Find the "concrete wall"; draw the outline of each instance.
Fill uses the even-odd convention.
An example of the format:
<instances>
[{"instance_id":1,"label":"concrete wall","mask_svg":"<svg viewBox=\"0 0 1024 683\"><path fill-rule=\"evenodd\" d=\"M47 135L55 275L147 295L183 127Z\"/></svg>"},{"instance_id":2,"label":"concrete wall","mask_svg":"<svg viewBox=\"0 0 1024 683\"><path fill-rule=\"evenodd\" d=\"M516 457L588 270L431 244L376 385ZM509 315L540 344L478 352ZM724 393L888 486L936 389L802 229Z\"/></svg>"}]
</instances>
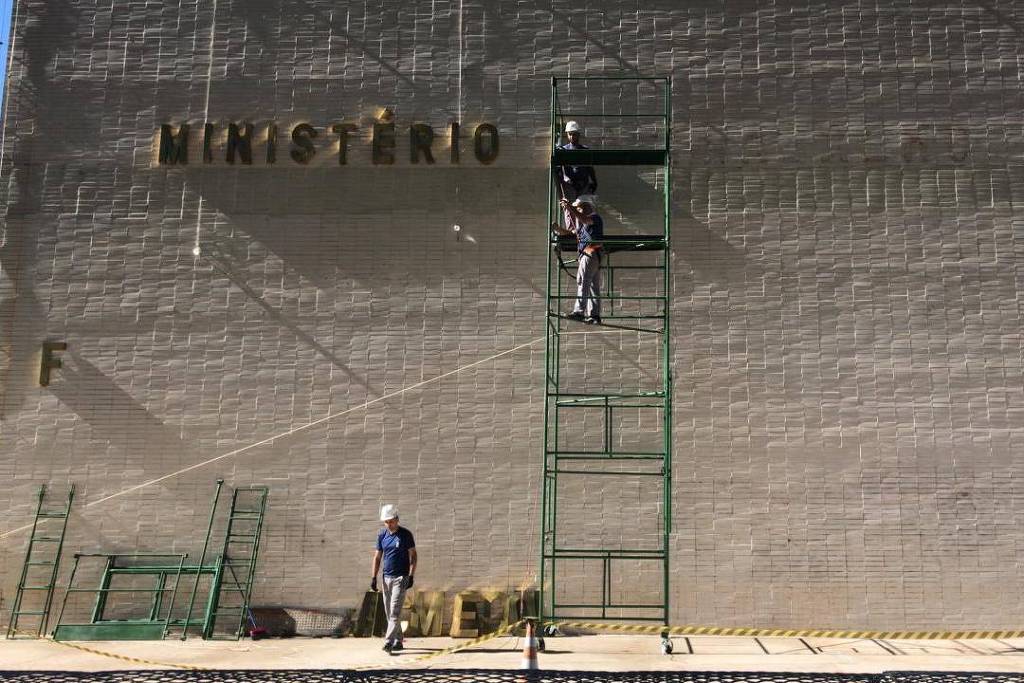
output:
<instances>
[{"instance_id":1,"label":"concrete wall","mask_svg":"<svg viewBox=\"0 0 1024 683\"><path fill-rule=\"evenodd\" d=\"M1021 3L481 2L338 3L325 0L218 0L111 4L84 0L18 0L1 161L5 210L0 275L0 563L5 610L14 592L35 485L76 481L81 489L69 549L197 551L214 478L273 487L257 603L350 606L365 585L378 503L396 502L422 548L422 588L514 588L535 580L543 403L544 145L550 75L673 75L675 432L673 620L713 624L898 628L1019 626L1024 550L1024 466L1013 455L1024 439L1021 326L1022 183ZM154 137L161 124L188 120L197 131L204 121L317 126L321 152L308 167L290 161L284 135L277 164L213 165L157 166ZM489 167L477 163L464 136L462 164L451 166L441 139L436 166L410 165L403 141L391 168L369 163L368 125L388 105L402 126L495 123L501 132L502 155ZM607 172L601 200L612 221L633 226L658 192L644 176ZM344 119L360 124L348 167L338 167L326 126ZM39 347L48 338L70 344L49 388L38 387ZM650 530L643 494L636 493L637 520L608 532L624 537ZM628 93L591 91L585 104L608 108L631 104ZM603 337L619 360L641 355L625 333ZM608 505L586 508L591 523Z\"/></svg>"}]
</instances>

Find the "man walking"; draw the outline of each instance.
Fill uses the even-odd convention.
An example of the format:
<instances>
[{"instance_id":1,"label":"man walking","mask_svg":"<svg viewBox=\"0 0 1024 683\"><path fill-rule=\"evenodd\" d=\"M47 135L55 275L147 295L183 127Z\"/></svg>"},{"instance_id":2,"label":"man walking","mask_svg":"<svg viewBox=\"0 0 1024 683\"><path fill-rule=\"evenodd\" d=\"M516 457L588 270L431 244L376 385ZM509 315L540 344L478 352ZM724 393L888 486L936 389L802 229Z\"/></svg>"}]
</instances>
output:
<instances>
[{"instance_id":1,"label":"man walking","mask_svg":"<svg viewBox=\"0 0 1024 683\"><path fill-rule=\"evenodd\" d=\"M601 250L600 241L603 237L603 220L596 210L594 199L587 196L581 196L571 203L564 198L560 201L566 216L566 228L560 228L555 222L552 226L559 235L575 235L578 247L577 294L573 311L568 315L569 319L582 321L588 324L601 324L600 295L601 276L600 272Z\"/></svg>"},{"instance_id":2,"label":"man walking","mask_svg":"<svg viewBox=\"0 0 1024 683\"><path fill-rule=\"evenodd\" d=\"M376 592L378 588L377 576L383 562L383 584L384 602L388 623L383 650L393 654L403 649L403 635L400 622L400 618L406 590L412 587L417 560L417 554L413 534L407 529L399 525L398 509L395 505L387 504L381 508L380 519L384 526L378 533L375 552L373 556L371 590Z\"/></svg>"}]
</instances>

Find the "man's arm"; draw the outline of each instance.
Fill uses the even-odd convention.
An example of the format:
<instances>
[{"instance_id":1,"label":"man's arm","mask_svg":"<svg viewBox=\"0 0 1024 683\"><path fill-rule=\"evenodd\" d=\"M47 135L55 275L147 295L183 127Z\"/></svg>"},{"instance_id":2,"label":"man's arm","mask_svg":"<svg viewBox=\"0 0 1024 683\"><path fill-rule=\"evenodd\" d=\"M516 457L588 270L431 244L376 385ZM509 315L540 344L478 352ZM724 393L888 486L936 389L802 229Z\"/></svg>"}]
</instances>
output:
<instances>
[{"instance_id":1,"label":"man's arm","mask_svg":"<svg viewBox=\"0 0 1024 683\"><path fill-rule=\"evenodd\" d=\"M417 551L415 547L409 549L409 576L414 576L417 564Z\"/></svg>"},{"instance_id":2,"label":"man's arm","mask_svg":"<svg viewBox=\"0 0 1024 683\"><path fill-rule=\"evenodd\" d=\"M372 578L375 582L377 576L380 569L381 562L382 556L382 551L376 550L374 553L372 561Z\"/></svg>"}]
</instances>

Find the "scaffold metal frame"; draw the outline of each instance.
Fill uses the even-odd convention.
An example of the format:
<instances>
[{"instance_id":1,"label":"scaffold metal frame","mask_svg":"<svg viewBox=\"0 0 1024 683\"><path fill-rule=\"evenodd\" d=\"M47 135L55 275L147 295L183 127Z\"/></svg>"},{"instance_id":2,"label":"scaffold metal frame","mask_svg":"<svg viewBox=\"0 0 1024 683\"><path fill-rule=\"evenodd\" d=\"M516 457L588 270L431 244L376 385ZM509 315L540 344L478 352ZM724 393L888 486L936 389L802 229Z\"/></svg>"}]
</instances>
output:
<instances>
[{"instance_id":1,"label":"scaffold metal frame","mask_svg":"<svg viewBox=\"0 0 1024 683\"><path fill-rule=\"evenodd\" d=\"M234 487L227 519L223 547L219 553L210 553L210 544L224 481L219 479L213 496L207 529L198 563L190 563L188 553L76 553L53 635L54 640L156 640L168 638L173 632L183 640L196 633L204 639L238 640L244 633L263 533L269 490L266 486ZM95 596L88 622L66 623L64 617L69 599L81 595ZM92 574L100 573L96 587L83 587L76 583L80 567L94 564ZM130 608L137 614L127 617L111 614L108 603L113 596L118 608ZM197 595L205 591L201 616L197 615ZM132 584L132 579L149 582Z\"/></svg>"},{"instance_id":2,"label":"scaffold metal frame","mask_svg":"<svg viewBox=\"0 0 1024 683\"><path fill-rule=\"evenodd\" d=\"M540 619L545 623L573 619L659 622L668 625L670 608L670 542L672 510L672 425L670 212L671 79L667 77L603 77L561 78L552 78L550 123L551 145L547 219L549 225L558 219L558 191L554 177L556 169L565 165L656 166L662 170L662 231L652 235L605 235L601 241L606 263L602 268L609 288L600 298L612 313L601 317L601 327L660 336L661 387L655 391L600 393L573 391L563 385L561 370L563 363L562 340L570 324L561 307L576 295L564 289L566 273L571 276L561 252L576 250L575 240L550 233L547 255L544 442L542 488L540 568L538 598ZM563 547L558 544L559 501L559 477L594 474L657 477L661 480L660 546L655 549L621 547ZM579 81L652 81L664 88L662 113L611 113L561 110L559 87ZM593 118L626 117L659 121L663 126L662 146L633 149L558 149L558 142L565 119L585 116ZM662 578L661 602L616 601L612 593L612 563L617 559L660 563ZM612 417L617 408L661 410L661 450L617 450ZM559 421L565 413L582 406L603 408L605 431L601 450L565 449L559 439ZM601 602L559 602L559 565L566 560L599 560L601 564ZM662 282L652 281L658 294L618 295L615 290L615 270L649 271ZM656 265L613 265L611 255L638 251L657 252ZM660 307L656 314L617 312L616 306L625 302L642 302ZM634 463L635 469L604 471L587 466L615 461Z\"/></svg>"}]
</instances>

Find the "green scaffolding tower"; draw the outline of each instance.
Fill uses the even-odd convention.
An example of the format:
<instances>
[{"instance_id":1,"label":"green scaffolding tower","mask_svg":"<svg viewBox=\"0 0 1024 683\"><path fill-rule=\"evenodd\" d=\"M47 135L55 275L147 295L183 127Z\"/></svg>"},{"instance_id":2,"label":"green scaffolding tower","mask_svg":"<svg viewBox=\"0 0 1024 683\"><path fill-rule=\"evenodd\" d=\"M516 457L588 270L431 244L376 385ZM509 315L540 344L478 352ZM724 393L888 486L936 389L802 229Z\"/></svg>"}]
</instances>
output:
<instances>
[{"instance_id":1,"label":"green scaffolding tower","mask_svg":"<svg viewBox=\"0 0 1024 683\"><path fill-rule=\"evenodd\" d=\"M588 326L566 317L575 295L576 244L573 238L560 237L552 230L547 251L545 402L539 610L542 623L609 620L669 623L672 444L670 201L671 84L669 78L553 78L551 85L551 141L548 223L558 222L563 189L555 178L561 166L595 166L603 192L618 179L632 178L647 194L644 202L650 209L647 219L631 220L618 213L615 235L606 224L602 258L601 324ZM588 365L590 352L579 343L603 344L597 352L624 356L637 350L648 355L611 374ZM615 505L599 498L629 490L640 492L632 497L651 514L641 519L614 519ZM585 121L588 149L560 150L558 141L567 120ZM631 525L647 531L646 535L620 532ZM601 484L578 483L600 478ZM636 104L639 111L621 111ZM598 383L590 374L602 374Z\"/></svg>"}]
</instances>

